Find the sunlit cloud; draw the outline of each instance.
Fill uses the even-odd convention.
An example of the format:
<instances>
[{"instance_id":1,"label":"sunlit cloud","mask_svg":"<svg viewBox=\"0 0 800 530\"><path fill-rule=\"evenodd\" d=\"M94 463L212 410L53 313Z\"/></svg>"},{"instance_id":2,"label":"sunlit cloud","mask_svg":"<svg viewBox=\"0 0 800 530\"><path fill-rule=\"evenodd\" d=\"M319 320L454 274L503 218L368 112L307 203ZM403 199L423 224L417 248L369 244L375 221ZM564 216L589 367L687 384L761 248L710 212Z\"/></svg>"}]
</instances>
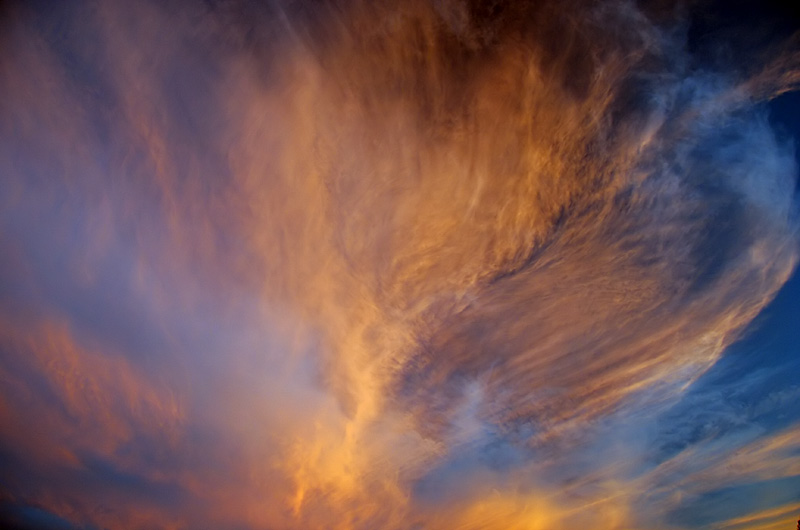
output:
<instances>
[{"instance_id":1,"label":"sunlit cloud","mask_svg":"<svg viewBox=\"0 0 800 530\"><path fill-rule=\"evenodd\" d=\"M794 417L775 428L751 424L755 413L724 406L701 383L790 278L797 262L795 149L768 119L766 102L798 87L800 60L796 36L764 48L760 64L728 69L700 63L687 46L688 6L663 11L629 3L420 2L79 2L46 9L21 3L8 5L0 50L0 393L0 499L5 505L33 507L69 523L101 528L471 529L678 528L715 524L718 529L771 528L795 509L792 498L748 505L746 513L705 508L721 490L800 477L800 431ZM739 418L743 427L723 433L692 434L703 426ZM789 402L795 388L757 402L769 412ZM657 422L689 409L668 433ZM765 369L741 384L754 390L770 372Z\"/></svg>"}]
</instances>

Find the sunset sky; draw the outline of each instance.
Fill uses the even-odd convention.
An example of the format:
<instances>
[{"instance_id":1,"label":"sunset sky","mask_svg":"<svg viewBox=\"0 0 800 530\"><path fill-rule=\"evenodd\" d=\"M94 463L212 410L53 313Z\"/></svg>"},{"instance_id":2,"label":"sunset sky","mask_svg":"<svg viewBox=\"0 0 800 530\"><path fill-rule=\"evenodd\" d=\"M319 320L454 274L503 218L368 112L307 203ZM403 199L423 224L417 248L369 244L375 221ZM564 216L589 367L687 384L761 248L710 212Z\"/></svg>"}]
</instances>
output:
<instances>
[{"instance_id":1,"label":"sunset sky","mask_svg":"<svg viewBox=\"0 0 800 530\"><path fill-rule=\"evenodd\" d=\"M461 530L793 530L800 515L800 314L798 156L800 125L800 13L777 2L585 0L22 0L0 2L0 527L12 529Z\"/></svg>"}]
</instances>

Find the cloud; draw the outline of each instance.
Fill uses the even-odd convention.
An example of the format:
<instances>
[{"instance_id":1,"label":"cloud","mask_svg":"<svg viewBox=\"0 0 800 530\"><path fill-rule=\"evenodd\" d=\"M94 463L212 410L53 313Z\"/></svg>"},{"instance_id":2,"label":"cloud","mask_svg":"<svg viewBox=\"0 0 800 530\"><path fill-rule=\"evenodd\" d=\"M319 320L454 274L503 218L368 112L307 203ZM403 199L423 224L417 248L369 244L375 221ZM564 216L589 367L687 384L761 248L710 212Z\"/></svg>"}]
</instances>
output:
<instances>
[{"instance_id":1,"label":"cloud","mask_svg":"<svg viewBox=\"0 0 800 530\"><path fill-rule=\"evenodd\" d=\"M491 8L467 2L195 3L84 2L46 10L13 4L0 58L0 171L8 178L0 197L0 367L3 458L15 465L1 492L78 524L115 528L487 528L664 527L673 509L735 483L784 479L795 474L795 428L769 436L747 427L722 437L682 430L753 419L734 407L718 406L660 434L652 419L689 394L686 406L715 403L717 394L693 388L786 282L797 263L794 191L797 168L792 147L775 134L760 103L795 86L796 54L789 45L760 71L737 73L698 68L685 44L685 20L620 4L495 2Z\"/></svg>"},{"instance_id":2,"label":"cloud","mask_svg":"<svg viewBox=\"0 0 800 530\"><path fill-rule=\"evenodd\" d=\"M774 528L784 527L794 522L794 518L800 507L800 505L794 504L789 504L769 509L742 517L729 520L715 527L723 529L749 529L768 530Z\"/></svg>"}]
</instances>

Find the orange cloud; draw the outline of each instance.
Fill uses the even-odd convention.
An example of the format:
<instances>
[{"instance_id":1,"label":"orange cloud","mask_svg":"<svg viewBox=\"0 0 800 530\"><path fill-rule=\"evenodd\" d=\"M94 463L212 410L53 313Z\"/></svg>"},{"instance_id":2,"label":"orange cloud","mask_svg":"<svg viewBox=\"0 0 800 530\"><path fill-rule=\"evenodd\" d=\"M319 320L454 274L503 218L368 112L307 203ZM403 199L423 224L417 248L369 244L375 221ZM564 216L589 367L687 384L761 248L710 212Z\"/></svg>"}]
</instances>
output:
<instances>
[{"instance_id":1,"label":"orange cloud","mask_svg":"<svg viewBox=\"0 0 800 530\"><path fill-rule=\"evenodd\" d=\"M2 106L0 169L10 176L0 231L2 248L13 248L9 277L24 286L0 299L1 441L38 473L38 482L16 478L17 495L73 520L114 528L237 526L263 528L517 528L634 527L641 485L656 493L686 485L679 457L640 478L631 478L623 461L593 468L584 476L555 476L567 461L585 459L593 427L623 410L656 408L676 397L708 370L785 283L797 263L796 227L791 217L794 157L741 95L768 98L793 84L794 74L775 79L775 67L742 80L686 71L676 38L634 8L509 4L508 12L483 15L463 2L321 5L318 12L280 1L252 20L230 6L91 3L63 8L65 34L45 24L49 16L21 8L0 67ZM744 447L733 474L714 450L700 475L705 488L741 477L772 478L794 468L794 434ZM419 484L439 473L448 492L435 502L420 497ZM501 445L500 465L480 452Z\"/></svg>"}]
</instances>

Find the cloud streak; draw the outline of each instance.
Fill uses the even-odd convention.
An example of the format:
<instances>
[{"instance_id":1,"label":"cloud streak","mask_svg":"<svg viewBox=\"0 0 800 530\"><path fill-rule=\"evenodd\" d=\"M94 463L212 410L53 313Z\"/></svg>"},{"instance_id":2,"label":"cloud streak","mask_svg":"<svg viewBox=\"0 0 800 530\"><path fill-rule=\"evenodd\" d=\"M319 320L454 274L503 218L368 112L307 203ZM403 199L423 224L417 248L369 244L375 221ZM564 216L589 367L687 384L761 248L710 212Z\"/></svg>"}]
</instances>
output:
<instances>
[{"instance_id":1,"label":"cloud streak","mask_svg":"<svg viewBox=\"0 0 800 530\"><path fill-rule=\"evenodd\" d=\"M798 257L793 199L797 169L792 146L775 134L760 103L796 87L798 56L791 39L763 69L737 73L698 68L685 44L685 18L630 4L451 2L272 2L84 2L48 9L12 4L2 32L0 99L0 260L0 455L8 472L0 482L4 502L35 506L76 524L108 528L577 528L663 528L692 525L669 514L727 485L796 477L797 428L696 443L652 463L653 419L675 405L714 365L791 276ZM720 524L724 528L761 523L783 514L762 506Z\"/></svg>"}]
</instances>

